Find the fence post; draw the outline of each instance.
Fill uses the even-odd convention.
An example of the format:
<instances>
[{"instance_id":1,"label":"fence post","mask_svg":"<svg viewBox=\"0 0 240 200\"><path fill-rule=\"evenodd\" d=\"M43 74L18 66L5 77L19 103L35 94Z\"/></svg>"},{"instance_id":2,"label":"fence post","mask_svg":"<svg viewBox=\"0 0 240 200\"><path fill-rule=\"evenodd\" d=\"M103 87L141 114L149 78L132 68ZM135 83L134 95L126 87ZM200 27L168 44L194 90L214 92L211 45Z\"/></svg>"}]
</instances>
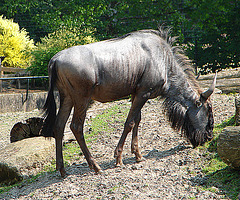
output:
<instances>
[{"instance_id":1,"label":"fence post","mask_svg":"<svg viewBox=\"0 0 240 200\"><path fill-rule=\"evenodd\" d=\"M3 72L1 62L4 60L5 56L1 56L0 59L0 79L3 75ZM0 80L0 92L2 92L2 80Z\"/></svg>"}]
</instances>

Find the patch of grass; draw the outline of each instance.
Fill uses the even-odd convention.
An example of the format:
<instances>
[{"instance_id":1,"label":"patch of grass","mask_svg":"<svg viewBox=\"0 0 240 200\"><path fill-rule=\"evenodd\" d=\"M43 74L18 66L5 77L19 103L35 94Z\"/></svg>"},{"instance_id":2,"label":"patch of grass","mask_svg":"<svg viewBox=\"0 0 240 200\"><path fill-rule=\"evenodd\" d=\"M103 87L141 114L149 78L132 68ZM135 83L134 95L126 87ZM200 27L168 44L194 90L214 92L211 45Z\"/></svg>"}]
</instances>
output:
<instances>
[{"instance_id":1,"label":"patch of grass","mask_svg":"<svg viewBox=\"0 0 240 200\"><path fill-rule=\"evenodd\" d=\"M26 179L24 181L11 185L4 185L1 187L0 188L0 194L1 194L8 191L14 187L21 187L25 185L33 182L36 181L36 180L39 176L43 174L43 172L40 173L37 174L37 175L30 177L32 178Z\"/></svg>"},{"instance_id":2,"label":"patch of grass","mask_svg":"<svg viewBox=\"0 0 240 200\"><path fill-rule=\"evenodd\" d=\"M234 121L235 115L233 115L233 116L219 124L216 124L214 128L213 132L215 135L220 133L225 127L230 126L234 126L235 124L235 119Z\"/></svg>"},{"instance_id":3,"label":"patch of grass","mask_svg":"<svg viewBox=\"0 0 240 200\"><path fill-rule=\"evenodd\" d=\"M74 160L79 160L81 155L83 155L79 146L77 142L70 142L72 143L68 143L64 144L63 149L63 155L64 161L68 161L70 162ZM68 165L68 162L67 163Z\"/></svg>"},{"instance_id":4,"label":"patch of grass","mask_svg":"<svg viewBox=\"0 0 240 200\"><path fill-rule=\"evenodd\" d=\"M214 157L210 159L210 160L205 163L205 167L202 170L204 173L208 175L213 173L217 171L226 167L227 167L227 164L222 161L219 157L219 156L215 154L216 155L211 156Z\"/></svg>"},{"instance_id":5,"label":"patch of grass","mask_svg":"<svg viewBox=\"0 0 240 200\"><path fill-rule=\"evenodd\" d=\"M8 191L12 188L21 184L13 184L15 185L5 186L0 187L0 194L1 194Z\"/></svg>"},{"instance_id":6,"label":"patch of grass","mask_svg":"<svg viewBox=\"0 0 240 200\"><path fill-rule=\"evenodd\" d=\"M222 194L226 194L229 198L233 199L237 199L237 197L240 192L240 172L233 169L232 169L225 164L218 155L217 152L217 142L219 134L220 134L225 127L230 126L235 126L234 116L233 116L228 119L224 121L220 124L215 125L214 130L213 129L214 136L213 140L207 143L202 147L199 149L205 152L202 156L206 157L206 161L203 166L202 171L206 174L207 182L204 186L200 186L201 189L206 190L213 192L219 192L219 191L215 191L214 187L218 188Z\"/></svg>"},{"instance_id":7,"label":"patch of grass","mask_svg":"<svg viewBox=\"0 0 240 200\"><path fill-rule=\"evenodd\" d=\"M127 103L124 103L120 105L117 104L107 109L100 114L90 120L90 136L101 134L104 132L110 132L114 131L114 129L111 125L117 122L118 123L124 123L127 116L128 110Z\"/></svg>"},{"instance_id":8,"label":"patch of grass","mask_svg":"<svg viewBox=\"0 0 240 200\"><path fill-rule=\"evenodd\" d=\"M202 188L204 188L211 191L211 189L213 186L217 188L224 194L230 198L236 200L238 199L238 196L240 192L240 172L229 167L225 167L220 170L218 170L209 174L207 177L208 179L207 184Z\"/></svg>"}]
</instances>

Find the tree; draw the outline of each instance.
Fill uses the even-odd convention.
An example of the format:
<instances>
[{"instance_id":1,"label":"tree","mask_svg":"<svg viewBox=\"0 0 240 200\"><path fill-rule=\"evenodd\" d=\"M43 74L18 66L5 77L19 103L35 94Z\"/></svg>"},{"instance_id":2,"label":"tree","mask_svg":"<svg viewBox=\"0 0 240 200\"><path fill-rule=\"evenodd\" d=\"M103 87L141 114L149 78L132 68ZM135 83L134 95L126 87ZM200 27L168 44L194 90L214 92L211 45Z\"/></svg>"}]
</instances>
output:
<instances>
[{"instance_id":1,"label":"tree","mask_svg":"<svg viewBox=\"0 0 240 200\"><path fill-rule=\"evenodd\" d=\"M66 48L76 45L83 45L89 43L95 42L97 41L93 35L93 31L89 29L81 29L71 28L70 27L66 28L60 29L54 32L43 38L41 38L41 41L36 44L36 48L32 53L33 57L33 61L31 65L28 69L31 73L33 75L37 75L39 76L48 74L48 70L47 68L49 60L58 52Z\"/></svg>"},{"instance_id":2,"label":"tree","mask_svg":"<svg viewBox=\"0 0 240 200\"><path fill-rule=\"evenodd\" d=\"M203 1L195 0L187 0L185 4L184 12L188 21L186 24L188 33L185 37L188 45L188 54L196 63L202 73L213 72L223 69L231 67L240 67L240 51L238 47L240 43L240 1L236 0L218 0L214 1L208 0Z\"/></svg>"},{"instance_id":3,"label":"tree","mask_svg":"<svg viewBox=\"0 0 240 200\"><path fill-rule=\"evenodd\" d=\"M163 0L161 1L153 0L91 0L87 1L83 0L59 1L55 0L2 0L3 2L0 8L0 12L15 20L30 33L31 37L36 41L40 41L41 38L61 28L72 27L80 29L93 28L95 36L100 40L119 36L129 32L141 29L156 29L158 25L164 25L173 27L171 32L175 36L179 36L180 44L184 43L189 57L193 60L203 73L214 71L229 67L239 67L240 63L240 51L238 47L240 35L240 0Z\"/></svg>"},{"instance_id":4,"label":"tree","mask_svg":"<svg viewBox=\"0 0 240 200\"><path fill-rule=\"evenodd\" d=\"M34 48L35 47L33 41L29 37L25 29L20 29L18 24L13 22L13 20L6 19L5 17L1 16L0 17L0 55L6 57L3 62L3 65L7 67L12 67L25 68L30 64L31 56L31 52Z\"/></svg>"}]
</instances>

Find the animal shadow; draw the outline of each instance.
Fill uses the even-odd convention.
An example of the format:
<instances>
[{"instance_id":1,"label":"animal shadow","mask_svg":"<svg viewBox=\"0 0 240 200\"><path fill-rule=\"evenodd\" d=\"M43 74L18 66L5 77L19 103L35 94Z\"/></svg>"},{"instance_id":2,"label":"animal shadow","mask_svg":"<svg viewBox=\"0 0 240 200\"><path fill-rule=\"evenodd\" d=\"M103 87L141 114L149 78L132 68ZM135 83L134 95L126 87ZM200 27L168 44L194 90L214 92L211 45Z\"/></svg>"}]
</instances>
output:
<instances>
[{"instance_id":1,"label":"animal shadow","mask_svg":"<svg viewBox=\"0 0 240 200\"><path fill-rule=\"evenodd\" d=\"M160 159L170 156L174 155L178 152L182 151L186 149L192 148L193 147L189 146L182 145L181 144L168 150L162 151L160 151L156 149L154 149L148 152L147 155L142 156L146 159L150 159L153 158Z\"/></svg>"}]
</instances>

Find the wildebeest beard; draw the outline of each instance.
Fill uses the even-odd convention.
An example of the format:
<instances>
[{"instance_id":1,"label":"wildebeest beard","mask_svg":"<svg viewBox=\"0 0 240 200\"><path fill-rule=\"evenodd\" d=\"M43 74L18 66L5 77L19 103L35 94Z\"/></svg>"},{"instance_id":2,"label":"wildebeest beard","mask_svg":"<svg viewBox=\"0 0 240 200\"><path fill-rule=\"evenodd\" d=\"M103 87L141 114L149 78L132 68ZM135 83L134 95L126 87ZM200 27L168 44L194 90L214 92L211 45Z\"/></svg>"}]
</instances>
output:
<instances>
[{"instance_id":1,"label":"wildebeest beard","mask_svg":"<svg viewBox=\"0 0 240 200\"><path fill-rule=\"evenodd\" d=\"M213 128L214 122L211 104L209 103L207 104L208 108L208 121L205 130L201 130L201 131L194 128L193 123L192 125L188 112L190 112L179 103L175 101L173 101L168 98L166 98L163 104L165 108L165 112L170 122L172 128L178 131L181 130L182 134L190 141L194 148L200 145L202 145L206 142L212 139L213 135Z\"/></svg>"}]
</instances>

